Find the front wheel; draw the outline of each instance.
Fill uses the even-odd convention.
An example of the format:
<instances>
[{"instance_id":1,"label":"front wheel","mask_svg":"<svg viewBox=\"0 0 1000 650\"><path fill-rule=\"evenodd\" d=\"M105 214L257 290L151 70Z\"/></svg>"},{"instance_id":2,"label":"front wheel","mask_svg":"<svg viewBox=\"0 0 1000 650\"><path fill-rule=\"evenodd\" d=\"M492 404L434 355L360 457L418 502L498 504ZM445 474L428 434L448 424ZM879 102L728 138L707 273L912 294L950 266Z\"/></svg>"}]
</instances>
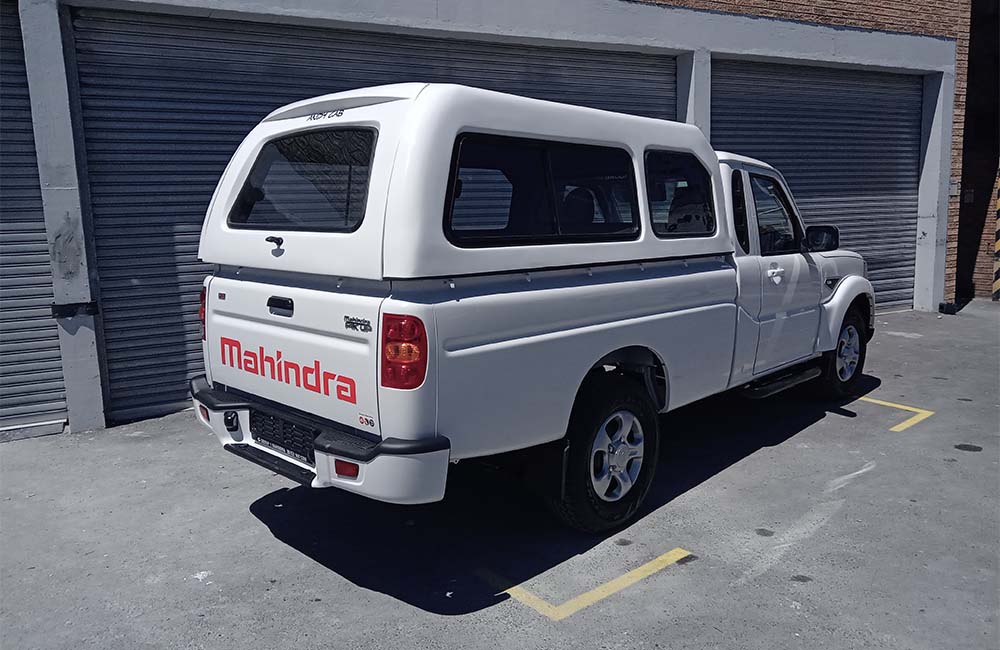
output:
<instances>
[{"instance_id":1,"label":"front wheel","mask_svg":"<svg viewBox=\"0 0 1000 650\"><path fill-rule=\"evenodd\" d=\"M831 397L840 398L855 394L857 385L863 372L867 348L866 325L857 309L852 309L845 315L839 334L836 347L823 355L823 373L818 380L823 391Z\"/></svg>"},{"instance_id":2,"label":"front wheel","mask_svg":"<svg viewBox=\"0 0 1000 650\"><path fill-rule=\"evenodd\" d=\"M616 374L604 374L590 379L582 389L572 413L568 433L569 450L565 472L564 498L553 500L550 504L556 515L571 527L588 532L598 532L623 525L634 516L645 497L652 482L657 461L659 436L656 410L643 385L632 378Z\"/></svg>"}]
</instances>

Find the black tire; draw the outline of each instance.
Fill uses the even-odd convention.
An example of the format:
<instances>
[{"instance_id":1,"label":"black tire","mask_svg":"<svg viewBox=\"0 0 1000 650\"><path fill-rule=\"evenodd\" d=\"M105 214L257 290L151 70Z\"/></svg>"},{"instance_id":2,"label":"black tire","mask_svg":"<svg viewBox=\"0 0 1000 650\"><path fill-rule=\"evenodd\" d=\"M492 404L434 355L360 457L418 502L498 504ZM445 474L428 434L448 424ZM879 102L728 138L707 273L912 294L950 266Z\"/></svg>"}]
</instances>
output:
<instances>
[{"instance_id":1,"label":"black tire","mask_svg":"<svg viewBox=\"0 0 1000 650\"><path fill-rule=\"evenodd\" d=\"M835 399L840 399L854 395L857 391L857 386L863 373L867 349L867 324L864 320L859 310L852 308L846 314L840 328L836 347L823 355L822 360L823 373L817 380L817 387L823 396ZM842 345L841 341L845 331L852 326L859 336L859 354L857 364L852 374L845 381L838 370L837 357Z\"/></svg>"},{"instance_id":2,"label":"black tire","mask_svg":"<svg viewBox=\"0 0 1000 650\"><path fill-rule=\"evenodd\" d=\"M649 491L655 472L658 456L659 433L656 409L642 383L632 377L615 373L604 373L590 378L582 388L571 415L567 436L569 448L565 473L564 498L550 498L549 505L558 518L571 527L586 532L598 532L622 526L633 518ZM591 478L593 447L599 430L606 420L619 411L626 411L634 415L641 427L643 439L642 461L631 487L617 501L606 501L597 494Z\"/></svg>"}]
</instances>

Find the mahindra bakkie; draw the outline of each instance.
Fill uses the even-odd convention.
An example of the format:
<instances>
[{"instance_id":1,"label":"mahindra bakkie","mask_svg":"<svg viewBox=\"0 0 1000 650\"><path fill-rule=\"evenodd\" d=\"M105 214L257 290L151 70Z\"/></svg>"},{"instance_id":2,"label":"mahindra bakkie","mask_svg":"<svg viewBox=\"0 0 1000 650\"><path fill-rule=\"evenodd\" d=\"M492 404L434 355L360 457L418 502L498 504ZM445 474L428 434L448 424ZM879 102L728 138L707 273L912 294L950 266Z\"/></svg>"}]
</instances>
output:
<instances>
[{"instance_id":1,"label":"mahindra bakkie","mask_svg":"<svg viewBox=\"0 0 1000 650\"><path fill-rule=\"evenodd\" d=\"M207 212L198 255L216 269L205 281L201 307L206 375L190 382L196 414L231 453L314 488L334 487L395 504L442 500L450 462L518 451L555 513L572 526L592 531L618 526L633 517L652 483L659 445L672 434L659 428L657 415L730 388L758 398L809 380L837 395L849 394L860 376L873 326L873 291L860 255L840 249L837 228L804 225L781 173L761 161L715 151L693 126L449 85L412 83L326 95L277 109L250 132L225 170Z\"/></svg>"}]
</instances>

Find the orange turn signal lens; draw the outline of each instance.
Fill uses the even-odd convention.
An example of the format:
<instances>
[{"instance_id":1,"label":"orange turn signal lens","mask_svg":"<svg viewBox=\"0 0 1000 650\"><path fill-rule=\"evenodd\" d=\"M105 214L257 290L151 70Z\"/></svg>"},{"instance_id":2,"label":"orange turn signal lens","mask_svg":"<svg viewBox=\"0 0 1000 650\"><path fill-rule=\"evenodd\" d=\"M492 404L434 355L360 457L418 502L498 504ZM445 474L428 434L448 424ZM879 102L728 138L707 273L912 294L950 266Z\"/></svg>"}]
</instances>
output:
<instances>
[{"instance_id":1,"label":"orange turn signal lens","mask_svg":"<svg viewBox=\"0 0 1000 650\"><path fill-rule=\"evenodd\" d=\"M401 342L390 342L385 345L385 359L392 362L407 363L415 362L421 360L421 351L419 347L413 343Z\"/></svg>"}]
</instances>

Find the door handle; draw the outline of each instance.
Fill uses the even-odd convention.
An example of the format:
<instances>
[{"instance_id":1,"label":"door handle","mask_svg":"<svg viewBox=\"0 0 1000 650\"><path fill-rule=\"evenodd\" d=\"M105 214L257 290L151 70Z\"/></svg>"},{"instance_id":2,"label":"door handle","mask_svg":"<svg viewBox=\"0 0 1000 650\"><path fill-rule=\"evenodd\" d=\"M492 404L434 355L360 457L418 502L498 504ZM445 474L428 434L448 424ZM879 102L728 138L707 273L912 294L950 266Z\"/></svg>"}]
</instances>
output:
<instances>
[{"instance_id":1,"label":"door handle","mask_svg":"<svg viewBox=\"0 0 1000 650\"><path fill-rule=\"evenodd\" d=\"M293 300L290 298L276 296L272 296L267 300L267 305L271 314L279 316L289 317L293 315L294 305Z\"/></svg>"},{"instance_id":2,"label":"door handle","mask_svg":"<svg viewBox=\"0 0 1000 650\"><path fill-rule=\"evenodd\" d=\"M771 278L783 276L785 273L785 269L781 267L775 267L767 270L767 277Z\"/></svg>"}]
</instances>

